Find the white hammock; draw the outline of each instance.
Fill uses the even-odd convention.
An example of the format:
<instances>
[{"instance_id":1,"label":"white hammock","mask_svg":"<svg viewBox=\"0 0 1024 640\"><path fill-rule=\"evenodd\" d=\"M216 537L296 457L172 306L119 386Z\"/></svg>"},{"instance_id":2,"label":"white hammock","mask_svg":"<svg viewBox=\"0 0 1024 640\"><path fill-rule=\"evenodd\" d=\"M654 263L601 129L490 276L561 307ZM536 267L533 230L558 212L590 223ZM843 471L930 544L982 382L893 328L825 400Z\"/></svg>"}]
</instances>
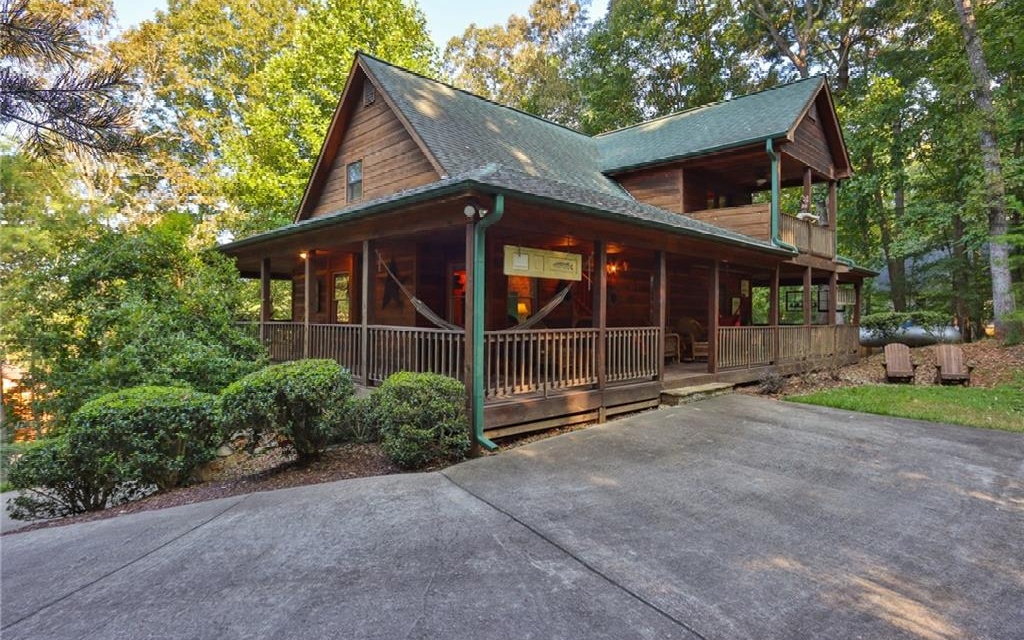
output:
<instances>
[{"instance_id":1,"label":"white hammock","mask_svg":"<svg viewBox=\"0 0 1024 640\"><path fill-rule=\"evenodd\" d=\"M400 290L410 301L417 312L437 327L450 331L463 331L463 328L445 320L437 314L425 303L414 295L405 287L383 259L378 249L377 254L378 261ZM570 282L546 304L534 314L522 322L504 331L528 330L540 322L565 300L571 288L573 282Z\"/></svg>"}]
</instances>

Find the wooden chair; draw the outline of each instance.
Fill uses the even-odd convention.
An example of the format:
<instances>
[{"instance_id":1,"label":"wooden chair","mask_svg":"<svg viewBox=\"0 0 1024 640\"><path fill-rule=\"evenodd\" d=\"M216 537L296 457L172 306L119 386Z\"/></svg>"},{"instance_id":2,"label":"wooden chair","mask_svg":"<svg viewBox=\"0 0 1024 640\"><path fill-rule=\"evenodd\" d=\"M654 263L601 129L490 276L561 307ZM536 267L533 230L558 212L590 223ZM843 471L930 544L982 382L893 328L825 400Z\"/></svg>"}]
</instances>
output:
<instances>
[{"instance_id":1,"label":"wooden chair","mask_svg":"<svg viewBox=\"0 0 1024 640\"><path fill-rule=\"evenodd\" d=\"M885 366L885 373L887 382L904 382L913 384L917 365L912 360L909 348L907 345L900 343L891 343L886 345L884 349Z\"/></svg>"},{"instance_id":2,"label":"wooden chair","mask_svg":"<svg viewBox=\"0 0 1024 640\"><path fill-rule=\"evenodd\" d=\"M709 341L694 341L692 344L692 353L694 360L707 360L709 352Z\"/></svg>"},{"instance_id":3,"label":"wooden chair","mask_svg":"<svg viewBox=\"0 0 1024 640\"><path fill-rule=\"evenodd\" d=\"M681 338L679 334L673 333L668 329L666 328L664 333L665 351L665 360L673 360L677 363L681 361Z\"/></svg>"},{"instance_id":4,"label":"wooden chair","mask_svg":"<svg viewBox=\"0 0 1024 640\"><path fill-rule=\"evenodd\" d=\"M940 344L935 347L936 359L936 384L961 383L969 387L971 372L974 367L964 362L962 349L959 345L947 344Z\"/></svg>"}]
</instances>

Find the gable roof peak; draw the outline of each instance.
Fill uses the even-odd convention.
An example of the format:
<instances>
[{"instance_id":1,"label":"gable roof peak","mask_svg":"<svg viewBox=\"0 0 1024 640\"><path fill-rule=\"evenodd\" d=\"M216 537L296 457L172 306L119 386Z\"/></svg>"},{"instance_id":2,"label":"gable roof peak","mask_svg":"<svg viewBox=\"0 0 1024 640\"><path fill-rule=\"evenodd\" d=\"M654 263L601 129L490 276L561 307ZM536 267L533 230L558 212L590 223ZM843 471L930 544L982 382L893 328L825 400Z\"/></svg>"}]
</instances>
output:
<instances>
[{"instance_id":1,"label":"gable roof peak","mask_svg":"<svg viewBox=\"0 0 1024 640\"><path fill-rule=\"evenodd\" d=\"M393 70L414 76L422 80L442 86L451 90L502 109L508 110L555 127L563 129L583 137L589 138L590 136L572 127L548 119L538 115L485 97L454 85L442 80L430 77L415 71L405 68L361 50L357 50L356 55L357 59L361 58L385 65Z\"/></svg>"}]
</instances>

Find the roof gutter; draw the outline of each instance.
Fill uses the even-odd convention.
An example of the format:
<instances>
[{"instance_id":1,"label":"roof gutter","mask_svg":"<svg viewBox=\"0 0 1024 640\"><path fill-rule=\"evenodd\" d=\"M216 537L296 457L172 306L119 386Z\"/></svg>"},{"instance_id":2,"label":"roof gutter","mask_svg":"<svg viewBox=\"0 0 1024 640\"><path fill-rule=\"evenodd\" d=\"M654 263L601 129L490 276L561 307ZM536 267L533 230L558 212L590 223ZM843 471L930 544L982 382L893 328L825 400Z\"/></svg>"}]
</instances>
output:
<instances>
[{"instance_id":1,"label":"roof gutter","mask_svg":"<svg viewBox=\"0 0 1024 640\"><path fill-rule=\"evenodd\" d=\"M780 159L774 148L772 138L767 138L766 143L766 150L771 161L771 195L770 218L770 235L771 243L778 247L799 253L798 248L784 241L779 237L780 193Z\"/></svg>"},{"instance_id":2,"label":"roof gutter","mask_svg":"<svg viewBox=\"0 0 1024 640\"><path fill-rule=\"evenodd\" d=\"M486 262L485 254L487 229L500 221L504 213L504 195L499 193L495 197L495 205L493 211L476 222L473 228L473 240L474 244L472 281L473 291L472 325L471 329L472 351L472 379L470 383L471 405L471 423L475 442L492 452L499 447L484 435L484 337Z\"/></svg>"}]
</instances>

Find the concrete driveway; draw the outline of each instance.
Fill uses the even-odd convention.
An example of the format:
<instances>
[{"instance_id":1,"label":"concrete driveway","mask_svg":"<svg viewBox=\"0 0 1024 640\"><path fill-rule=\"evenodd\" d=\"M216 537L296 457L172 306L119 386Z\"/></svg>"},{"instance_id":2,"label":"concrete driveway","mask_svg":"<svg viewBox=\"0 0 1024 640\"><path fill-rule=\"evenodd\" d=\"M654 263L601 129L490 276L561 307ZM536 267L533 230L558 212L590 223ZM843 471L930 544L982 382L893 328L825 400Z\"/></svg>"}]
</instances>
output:
<instances>
[{"instance_id":1,"label":"concrete driveway","mask_svg":"<svg viewBox=\"0 0 1024 640\"><path fill-rule=\"evenodd\" d=\"M616 638L1021 638L1024 630L1024 436L863 415L728 395L685 407L650 412L432 473L364 479L251 495L97 522L5 536L2 540L2 638Z\"/></svg>"}]
</instances>

